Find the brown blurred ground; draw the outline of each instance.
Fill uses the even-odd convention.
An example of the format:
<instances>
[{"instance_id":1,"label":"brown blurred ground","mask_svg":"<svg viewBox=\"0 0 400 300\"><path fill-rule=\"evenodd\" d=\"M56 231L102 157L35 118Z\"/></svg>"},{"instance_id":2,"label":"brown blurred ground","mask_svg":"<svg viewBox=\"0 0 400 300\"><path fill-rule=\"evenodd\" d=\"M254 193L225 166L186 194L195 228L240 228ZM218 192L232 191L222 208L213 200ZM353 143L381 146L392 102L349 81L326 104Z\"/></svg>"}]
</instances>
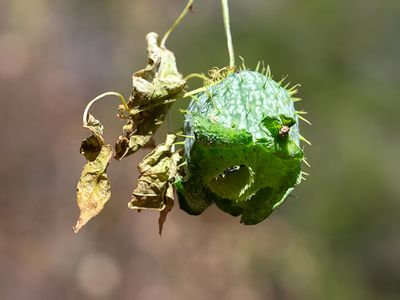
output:
<instances>
[{"instance_id":1,"label":"brown blurred ground","mask_svg":"<svg viewBox=\"0 0 400 300\"><path fill-rule=\"evenodd\" d=\"M357 0L317 1L271 0L231 1L232 28L236 53L244 57L248 66L255 66L260 58L270 65L276 78L289 74L290 81L302 83L300 108L309 111L313 127L303 127L304 135L314 142L306 151L312 166L310 179L295 190L293 197L269 219L257 226L244 227L235 219L212 207L199 217L192 217L176 208L168 218L162 238L157 235L157 214L145 212L139 214L126 207L137 176L136 165L147 149L122 162L112 162L109 169L113 193L111 201L104 211L77 235L73 234L72 226L78 215L75 199L75 187L84 161L78 152L80 141L89 133L81 127L81 113L89 100L104 91L115 90L128 96L131 88L130 74L146 64L144 36L149 31L164 32L186 3L180 0L90 1L1 0L0 5L0 88L1 98L0 121L1 142L0 223L0 299L272 299L400 299L400 195L399 173L400 133L398 124L400 108L400 1ZM218 1L196 1L193 11L170 38L168 45L175 53L182 73L203 72L214 66L222 67L228 62ZM106 140L112 143L120 133L121 123L115 119L116 99L107 99L95 106L93 113L106 125Z\"/></svg>"}]
</instances>

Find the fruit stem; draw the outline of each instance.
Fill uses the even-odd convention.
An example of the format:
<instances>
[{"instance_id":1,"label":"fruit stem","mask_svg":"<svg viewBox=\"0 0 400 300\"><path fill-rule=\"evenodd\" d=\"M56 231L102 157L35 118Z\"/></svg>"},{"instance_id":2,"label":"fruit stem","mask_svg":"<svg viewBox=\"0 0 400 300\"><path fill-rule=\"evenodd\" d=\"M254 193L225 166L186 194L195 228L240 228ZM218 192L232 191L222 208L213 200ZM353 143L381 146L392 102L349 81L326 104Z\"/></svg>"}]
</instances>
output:
<instances>
[{"instance_id":1,"label":"fruit stem","mask_svg":"<svg viewBox=\"0 0 400 300\"><path fill-rule=\"evenodd\" d=\"M160 47L165 47L166 40L167 40L169 36L175 29L180 23L186 15L187 13L191 8L194 0L189 0L186 6L183 10L178 18L177 18L173 24L164 35L160 43Z\"/></svg>"},{"instance_id":2,"label":"fruit stem","mask_svg":"<svg viewBox=\"0 0 400 300\"><path fill-rule=\"evenodd\" d=\"M224 25L226 34L228 51L229 53L229 64L230 68L235 66L235 61L234 52L231 34L230 28L229 9L228 0L221 0L221 2L223 14Z\"/></svg>"}]
</instances>

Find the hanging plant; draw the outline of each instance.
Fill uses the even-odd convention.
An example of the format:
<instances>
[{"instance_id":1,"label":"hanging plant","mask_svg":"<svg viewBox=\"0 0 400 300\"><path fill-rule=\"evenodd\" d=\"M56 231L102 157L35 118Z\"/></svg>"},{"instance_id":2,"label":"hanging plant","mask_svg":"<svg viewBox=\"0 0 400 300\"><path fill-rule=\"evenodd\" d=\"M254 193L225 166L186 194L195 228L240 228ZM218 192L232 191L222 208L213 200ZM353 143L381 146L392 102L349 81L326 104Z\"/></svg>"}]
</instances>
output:
<instances>
[{"instance_id":1,"label":"hanging plant","mask_svg":"<svg viewBox=\"0 0 400 300\"><path fill-rule=\"evenodd\" d=\"M81 143L81 152L87 160L77 187L77 201L81 212L73 231L78 232L89 220L100 212L111 196L106 170L112 156L118 160L124 159L146 145L163 122L171 106L177 99L190 97L192 100L185 112L184 133L168 133L165 140L146 156L138 166L140 175L127 207L137 210L148 209L160 211L159 224L160 235L168 212L173 208L175 189L178 196L180 208L190 214L199 215L214 202L222 210L234 216L241 216L241 222L246 225L257 224L269 216L274 209L281 205L306 173L300 170L302 161L306 163L300 140L310 143L299 134L299 119L309 123L303 116L304 112L294 110L294 103L300 99L294 97L299 85L290 86L273 80L270 69L259 63L254 71L247 70L243 62L240 68L236 66L230 30L228 0L221 0L229 57L229 66L220 69L212 68L208 75L194 73L185 78L178 72L174 54L164 46L169 36L191 8L194 0L190 0L181 14L159 43L157 33L148 33L147 38L148 66L132 75L133 91L127 102L120 93L107 92L90 101L83 114L83 126L92 131L92 135ZM114 149L103 141L103 125L88 112L92 104L102 98L111 95L119 97L122 103L119 107L118 117L127 121L123 129L124 135L119 137ZM185 91L186 81L196 77L203 79L203 87L192 91ZM179 150L176 145L184 145Z\"/></svg>"}]
</instances>

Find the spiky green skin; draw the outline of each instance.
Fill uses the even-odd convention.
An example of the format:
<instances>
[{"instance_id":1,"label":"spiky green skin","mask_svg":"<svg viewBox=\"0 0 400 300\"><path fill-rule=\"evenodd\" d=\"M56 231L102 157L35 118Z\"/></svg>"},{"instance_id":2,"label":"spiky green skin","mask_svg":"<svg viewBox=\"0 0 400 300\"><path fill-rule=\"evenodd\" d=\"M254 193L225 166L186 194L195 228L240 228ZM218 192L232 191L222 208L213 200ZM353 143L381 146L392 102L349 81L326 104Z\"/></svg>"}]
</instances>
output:
<instances>
[{"instance_id":1,"label":"spiky green skin","mask_svg":"<svg viewBox=\"0 0 400 300\"><path fill-rule=\"evenodd\" d=\"M269 77L257 72L242 71L230 75L218 84L211 87L190 104L185 123L185 135L195 136L185 140L185 155L187 162L186 177L176 184L181 208L191 214L200 214L213 202L220 208L234 216L242 215L240 220L245 224L257 224L270 215L272 211L284 201L295 185L300 182L301 164L303 153L299 147L299 139L298 124L291 94ZM283 125L290 127L289 134L285 135L281 131Z\"/></svg>"}]
</instances>

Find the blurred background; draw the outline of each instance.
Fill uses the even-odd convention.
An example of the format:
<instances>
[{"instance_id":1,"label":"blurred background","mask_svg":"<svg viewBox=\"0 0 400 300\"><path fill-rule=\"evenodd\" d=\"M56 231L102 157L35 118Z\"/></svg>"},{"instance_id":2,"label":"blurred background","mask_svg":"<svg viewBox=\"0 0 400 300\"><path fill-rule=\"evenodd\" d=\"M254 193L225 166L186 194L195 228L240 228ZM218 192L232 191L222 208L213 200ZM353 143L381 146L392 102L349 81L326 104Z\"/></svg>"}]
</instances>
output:
<instances>
[{"instance_id":1,"label":"blurred background","mask_svg":"<svg viewBox=\"0 0 400 300\"><path fill-rule=\"evenodd\" d=\"M212 207L199 217L190 216L176 207L168 217L161 239L158 234L158 213L130 211L127 205L138 175L135 165L151 149L145 149L121 162L112 161L108 171L112 188L112 197L103 212L76 235L71 228L79 215L74 192L85 159L79 154L80 142L90 133L81 127L82 112L88 101L104 91L116 90L128 97L131 91L131 73L146 66L145 34L151 30L164 34L186 4L184 0L55 1L41 0L0 0L0 130L1 134L0 229L0 299L240 299L400 299L400 195L399 173L400 133L398 124L400 109L400 0L356 0L272 0L230 1L233 38L236 53L253 69L260 59L270 65L274 76L278 80L288 74L288 81L302 84L297 108L307 110L313 126L302 126L303 134L314 143L312 147L306 147L306 155L312 166L308 180L297 187L292 197L267 220L256 226L242 226L238 220ZM166 45L175 53L180 71L185 75L229 64L219 0L195 1L193 10L171 36ZM122 123L115 118L118 99L108 98L94 105L92 112L106 127L106 142L113 143L121 132ZM157 134L156 140L161 142L165 128ZM197 88L195 79L189 87Z\"/></svg>"}]
</instances>

